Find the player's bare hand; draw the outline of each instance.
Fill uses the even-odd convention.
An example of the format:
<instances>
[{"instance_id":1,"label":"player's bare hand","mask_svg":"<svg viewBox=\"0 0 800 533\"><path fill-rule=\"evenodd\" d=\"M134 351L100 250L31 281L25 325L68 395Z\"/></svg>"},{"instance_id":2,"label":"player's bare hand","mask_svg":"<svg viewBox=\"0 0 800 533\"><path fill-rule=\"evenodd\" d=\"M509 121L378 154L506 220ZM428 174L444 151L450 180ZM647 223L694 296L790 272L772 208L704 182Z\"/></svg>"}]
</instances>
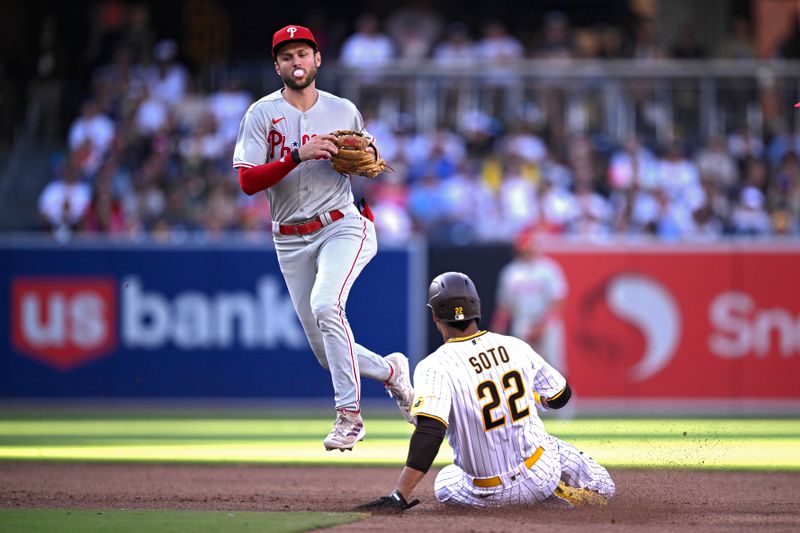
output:
<instances>
[{"instance_id":1,"label":"player's bare hand","mask_svg":"<svg viewBox=\"0 0 800 533\"><path fill-rule=\"evenodd\" d=\"M329 159L331 155L337 153L338 149L335 143L335 136L328 134L322 134L313 137L306 142L298 151L301 161L316 159Z\"/></svg>"}]
</instances>

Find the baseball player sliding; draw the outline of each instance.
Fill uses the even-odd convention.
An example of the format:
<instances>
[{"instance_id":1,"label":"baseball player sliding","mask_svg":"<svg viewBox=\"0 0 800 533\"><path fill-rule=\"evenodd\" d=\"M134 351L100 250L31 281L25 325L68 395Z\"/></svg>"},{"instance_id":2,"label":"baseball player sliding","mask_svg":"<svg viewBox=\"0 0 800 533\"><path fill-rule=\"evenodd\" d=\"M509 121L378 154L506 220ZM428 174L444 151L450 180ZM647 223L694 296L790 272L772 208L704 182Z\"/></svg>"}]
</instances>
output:
<instances>
[{"instance_id":1,"label":"baseball player sliding","mask_svg":"<svg viewBox=\"0 0 800 533\"><path fill-rule=\"evenodd\" d=\"M418 500L409 503L407 499L430 467L446 433L454 455L454 463L442 469L435 479L435 493L439 502L475 507L499 506L506 504L533 504L550 500L564 504L603 503L615 493L615 486L606 469L572 445L546 433L536 409L559 409L569 401L571 390L565 379L525 342L517 338L479 330L480 300L473 282L463 273L449 272L435 278L430 285L428 302L434 323L445 343L417 365L414 373L415 399L410 413L416 418L416 429L411 437L407 461L391 494L360 506L356 509L383 512L400 512L417 504Z\"/></svg>"},{"instance_id":2,"label":"baseball player sliding","mask_svg":"<svg viewBox=\"0 0 800 533\"><path fill-rule=\"evenodd\" d=\"M331 132L342 130L363 131L362 115L350 101L317 89L314 81L322 60L314 36L308 28L290 24L274 33L272 44L275 71L283 80L283 88L254 102L242 119L232 163L238 171L241 189L250 196L265 189L273 219L273 236L278 260L295 309L314 353L322 366L330 371L335 395L336 423L324 442L325 449L349 450L365 436L361 407L360 375L383 381L408 420L413 391L410 381L408 359L397 352L383 357L356 343L345 312L348 295L357 277L377 251L375 229L368 207L355 207L349 176L335 171L330 160L337 152L336 138Z\"/></svg>"}]
</instances>

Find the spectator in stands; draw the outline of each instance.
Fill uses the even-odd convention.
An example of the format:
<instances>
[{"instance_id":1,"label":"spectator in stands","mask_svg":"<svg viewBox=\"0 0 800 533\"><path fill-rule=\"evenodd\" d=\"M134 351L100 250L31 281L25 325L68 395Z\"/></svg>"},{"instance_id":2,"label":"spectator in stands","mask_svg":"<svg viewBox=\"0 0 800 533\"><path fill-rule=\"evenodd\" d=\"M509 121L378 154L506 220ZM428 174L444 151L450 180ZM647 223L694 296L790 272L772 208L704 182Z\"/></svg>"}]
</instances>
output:
<instances>
[{"instance_id":1,"label":"spectator in stands","mask_svg":"<svg viewBox=\"0 0 800 533\"><path fill-rule=\"evenodd\" d=\"M770 217L765 208L765 203L764 196L761 190L753 186L746 186L741 191L739 198L738 204L735 205L731 216L732 228L735 234L739 235L762 236L771 233L772 223Z\"/></svg>"},{"instance_id":2,"label":"spectator in stands","mask_svg":"<svg viewBox=\"0 0 800 533\"><path fill-rule=\"evenodd\" d=\"M183 163L187 171L202 174L213 167L215 161L220 159L230 152L230 143L223 137L219 131L216 118L210 111L206 112L191 131L179 141L178 150Z\"/></svg>"},{"instance_id":3,"label":"spectator in stands","mask_svg":"<svg viewBox=\"0 0 800 533\"><path fill-rule=\"evenodd\" d=\"M796 152L800 152L800 135L790 130L784 118L781 117L771 122L772 130L772 136L766 148L766 156L770 165L776 167L780 165L788 153Z\"/></svg>"},{"instance_id":4,"label":"spectator in stands","mask_svg":"<svg viewBox=\"0 0 800 533\"><path fill-rule=\"evenodd\" d=\"M212 238L218 238L231 231L237 229L237 225L238 211L236 202L237 190L225 183L219 183L214 185L204 203L200 222L205 235Z\"/></svg>"},{"instance_id":5,"label":"spectator in stands","mask_svg":"<svg viewBox=\"0 0 800 533\"><path fill-rule=\"evenodd\" d=\"M654 233L660 209L660 205L656 196L656 189L647 189L640 186L638 180L634 180L630 186L623 190L616 190L612 192L610 199L615 215L613 226L615 233L635 236L650 233Z\"/></svg>"},{"instance_id":6,"label":"spectator in stands","mask_svg":"<svg viewBox=\"0 0 800 533\"><path fill-rule=\"evenodd\" d=\"M142 93L144 86L145 88L141 67L133 63L130 50L124 46L120 46L114 51L111 63L100 66L93 71L91 78L91 89L99 105L117 125L130 116L131 107L136 106L136 100Z\"/></svg>"},{"instance_id":7,"label":"spectator in stands","mask_svg":"<svg viewBox=\"0 0 800 533\"><path fill-rule=\"evenodd\" d=\"M80 153L85 157L81 162L81 169L85 175L92 175L98 170L114 139L116 128L111 119L101 111L97 102L92 98L83 103L80 116L71 124L68 137L68 144L71 151Z\"/></svg>"},{"instance_id":8,"label":"spectator in stands","mask_svg":"<svg viewBox=\"0 0 800 533\"><path fill-rule=\"evenodd\" d=\"M253 101L252 95L241 88L240 80L236 76L231 76L226 81L221 89L211 94L208 98L208 107L215 117L220 136L232 148L236 141L240 121Z\"/></svg>"},{"instance_id":9,"label":"spectator in stands","mask_svg":"<svg viewBox=\"0 0 800 533\"><path fill-rule=\"evenodd\" d=\"M595 111L584 100L575 98L577 84L557 86L560 101L538 98L524 110L513 110L521 119L510 123L503 100L519 78L515 62L525 57L520 40L499 23L484 22L484 38L476 46L464 24L454 23L431 53L434 64L461 66L471 73L477 65L496 74L491 83L498 99L486 98L482 90L475 102L454 91L446 114L437 107L437 119L448 125L440 131L417 130L405 109L394 113L376 105L383 119L369 118L368 130L377 135L383 154L396 170L391 180L362 181L366 194L374 194L373 211L382 211L378 229L387 239L404 240L413 232L450 241L507 239L507 233L533 221L544 221L559 231L572 235L653 234L665 238L713 239L723 234L796 234L800 221L800 172L794 153L800 150L800 139L791 133L791 123L768 121L765 135L747 112L738 123L754 127L737 129L726 139L713 135L692 161L685 153L669 153L659 161L652 152L663 149L655 143L675 125L668 122L670 116L654 99L652 80L624 84L636 118L617 132L632 126L641 142L633 137L622 149L615 149L609 133L597 134L597 125L584 118ZM169 40L156 41L147 7L111 0L101 4L98 60L111 61L95 70L89 86L91 96L69 129L70 158L79 178L94 186L94 198L84 215L86 231L115 232L121 218L130 233L149 231L173 239L188 228L217 233L234 228L248 230L263 224L263 205L234 198L234 209L221 182L230 180L220 169L250 98L233 84L208 95L190 83L187 68L177 62L177 44ZM580 45L564 14L550 13L546 18L536 57L618 57L628 53L645 60L663 57L654 20L645 18L638 28L636 45L622 52L620 28L601 25L582 31ZM398 8L387 17L386 29L399 37L397 52L372 15L349 40L351 66L387 65L397 57L424 57L431 43L424 35L438 35L436 16L409 15L414 9ZM736 21L726 57L752 57L752 45L745 21ZM689 39L674 51L677 57L698 57L705 52ZM741 103L725 109L749 110L756 96L743 89ZM43 45L37 65L48 67L51 49ZM62 216L81 204L78 198L60 206ZM476 200L481 206L458 210L468 200ZM574 136L574 130L587 130L586 137ZM43 44L51 27L43 27Z\"/></svg>"},{"instance_id":10,"label":"spectator in stands","mask_svg":"<svg viewBox=\"0 0 800 533\"><path fill-rule=\"evenodd\" d=\"M577 209L576 215L569 223L567 233L595 240L603 240L611 235L611 224L613 217L613 211L607 199L595 191L591 185L590 179L580 177L576 179L575 192L575 205Z\"/></svg>"},{"instance_id":11,"label":"spectator in stands","mask_svg":"<svg viewBox=\"0 0 800 533\"><path fill-rule=\"evenodd\" d=\"M543 21L542 35L539 41L535 46L533 52L533 56L540 59L563 60L572 58L574 54L574 42L573 44L570 22L568 18L563 12L557 11L552 11L545 14Z\"/></svg>"},{"instance_id":12,"label":"spectator in stands","mask_svg":"<svg viewBox=\"0 0 800 533\"><path fill-rule=\"evenodd\" d=\"M409 185L407 206L416 230L425 235L431 235L444 217L441 207L441 193L439 180L434 174L426 173Z\"/></svg>"},{"instance_id":13,"label":"spectator in stands","mask_svg":"<svg viewBox=\"0 0 800 533\"><path fill-rule=\"evenodd\" d=\"M738 185L739 179L739 168L731 154L727 151L725 139L722 135L716 134L710 137L706 143L706 147L699 151L695 159L702 179L711 181L724 190L731 190Z\"/></svg>"},{"instance_id":14,"label":"spectator in stands","mask_svg":"<svg viewBox=\"0 0 800 533\"><path fill-rule=\"evenodd\" d=\"M627 189L635 185L640 188L651 189L656 187L658 179L658 171L657 160L652 152L641 144L637 137L631 137L625 143L623 149L614 151L609 162L608 173L608 181L611 189Z\"/></svg>"},{"instance_id":15,"label":"spectator in stands","mask_svg":"<svg viewBox=\"0 0 800 533\"><path fill-rule=\"evenodd\" d=\"M383 158L392 162L392 167L395 168L395 162L402 156L401 141L396 133L395 128L388 122L374 115L373 113L365 112L364 115L365 129L370 132L380 145L380 151ZM397 167L394 171L398 171Z\"/></svg>"},{"instance_id":16,"label":"spectator in stands","mask_svg":"<svg viewBox=\"0 0 800 533\"><path fill-rule=\"evenodd\" d=\"M272 237L271 233L272 221L268 200L266 195L254 195L250 196L239 194L237 198L237 211L240 215L240 228L248 240L260 242L270 241Z\"/></svg>"},{"instance_id":17,"label":"spectator in stands","mask_svg":"<svg viewBox=\"0 0 800 533\"><path fill-rule=\"evenodd\" d=\"M134 121L137 135L146 138L151 138L158 132L168 127L171 119L170 106L163 100L152 94L149 87L143 87L136 109Z\"/></svg>"},{"instance_id":18,"label":"spectator in stands","mask_svg":"<svg viewBox=\"0 0 800 533\"><path fill-rule=\"evenodd\" d=\"M212 106L210 102L211 96L207 95L199 89L196 77L191 76L188 81L187 91L184 97L174 106L173 110L175 125L178 129L177 131L181 137L191 134L206 117Z\"/></svg>"},{"instance_id":19,"label":"spectator in stands","mask_svg":"<svg viewBox=\"0 0 800 533\"><path fill-rule=\"evenodd\" d=\"M479 240L491 240L497 237L498 226L501 222L495 196L490 188L481 180L474 161L463 161L451 175L441 180L440 188L441 208L445 216L444 223L450 228L449 237L451 243L461 245L469 244Z\"/></svg>"},{"instance_id":20,"label":"spectator in stands","mask_svg":"<svg viewBox=\"0 0 800 533\"><path fill-rule=\"evenodd\" d=\"M438 65L449 67L467 67L473 65L477 60L477 54L474 41L473 41L465 24L456 21L448 26L446 32L446 38L434 46L432 54L434 63Z\"/></svg>"},{"instance_id":21,"label":"spectator in stands","mask_svg":"<svg viewBox=\"0 0 800 533\"><path fill-rule=\"evenodd\" d=\"M572 58L584 60L596 59L600 57L601 49L601 43L599 34L591 28L582 28L574 30L573 39L574 46L569 56L563 57L557 59L567 59ZM602 72L598 72L598 78L601 77Z\"/></svg>"},{"instance_id":22,"label":"spectator in stands","mask_svg":"<svg viewBox=\"0 0 800 533\"><path fill-rule=\"evenodd\" d=\"M471 154L480 155L488 155L493 148L496 142L502 136L502 123L498 118L479 108L473 108L464 112L458 117L456 125L458 133L463 139ZM505 78L505 83L513 80L513 78Z\"/></svg>"},{"instance_id":23,"label":"spectator in stands","mask_svg":"<svg viewBox=\"0 0 800 533\"><path fill-rule=\"evenodd\" d=\"M657 169L657 187L665 192L671 201L684 203L689 202L692 195L696 195L700 185L700 178L699 171L695 163L685 155L685 150L681 142L676 140L669 144L663 157L658 160ZM689 207L693 210L699 206L693 205Z\"/></svg>"},{"instance_id":24,"label":"spectator in stands","mask_svg":"<svg viewBox=\"0 0 800 533\"><path fill-rule=\"evenodd\" d=\"M408 190L399 180L393 177L389 177L376 182L370 193L371 200L370 204L375 218L376 231L381 243L399 244L408 242L414 233L414 223L408 210Z\"/></svg>"},{"instance_id":25,"label":"spectator in stands","mask_svg":"<svg viewBox=\"0 0 800 533\"><path fill-rule=\"evenodd\" d=\"M124 210L122 203L114 193L112 181L110 175L101 175L95 182L91 200L82 221L82 229L85 233L94 234L120 235L126 233L127 229Z\"/></svg>"},{"instance_id":26,"label":"spectator in stands","mask_svg":"<svg viewBox=\"0 0 800 533\"><path fill-rule=\"evenodd\" d=\"M655 235L664 241L678 241L688 238L697 232L692 205L703 206L703 197L698 197L691 201L679 201L671 197L667 189L657 189L653 196L656 203L654 217L647 231Z\"/></svg>"},{"instance_id":27,"label":"spectator in stands","mask_svg":"<svg viewBox=\"0 0 800 533\"><path fill-rule=\"evenodd\" d=\"M605 24L601 24L594 27L597 34L599 42L598 58L605 59L620 59L629 55L626 49L626 45L622 30L619 27Z\"/></svg>"},{"instance_id":28,"label":"spectator in stands","mask_svg":"<svg viewBox=\"0 0 800 533\"><path fill-rule=\"evenodd\" d=\"M399 59L419 60L428 56L434 43L439 39L443 26L442 18L438 11L431 7L429 0L412 0L403 3L387 15L385 26L388 34L398 46L398 55Z\"/></svg>"},{"instance_id":29,"label":"spectator in stands","mask_svg":"<svg viewBox=\"0 0 800 533\"><path fill-rule=\"evenodd\" d=\"M712 241L721 237L728 231L727 222L730 217L731 207L727 192L716 182L710 179L701 179L703 193L701 205L694 211L693 215L695 226L695 233L690 237L694 240L707 240Z\"/></svg>"},{"instance_id":30,"label":"spectator in stands","mask_svg":"<svg viewBox=\"0 0 800 533\"><path fill-rule=\"evenodd\" d=\"M405 142L404 151L409 166L408 179L412 182L425 174L430 174L440 179L451 175L466 156L467 151L463 138L454 133L443 130L439 130L432 134L420 133L413 135Z\"/></svg>"},{"instance_id":31,"label":"spectator in stands","mask_svg":"<svg viewBox=\"0 0 800 533\"><path fill-rule=\"evenodd\" d=\"M761 159L764 155L764 143L760 136L750 128L744 127L731 133L728 137L728 151L732 157L740 163L750 158Z\"/></svg>"},{"instance_id":32,"label":"spectator in stands","mask_svg":"<svg viewBox=\"0 0 800 533\"><path fill-rule=\"evenodd\" d=\"M705 46L700 42L700 38L696 29L692 23L684 23L680 28L677 40L673 45L670 51L671 57L678 59L701 59L708 56Z\"/></svg>"},{"instance_id":33,"label":"spectator in stands","mask_svg":"<svg viewBox=\"0 0 800 533\"><path fill-rule=\"evenodd\" d=\"M773 217L773 224L775 231L784 234L794 234L800 220L800 160L795 152L788 152L777 168L767 187L767 203L771 211L778 215Z\"/></svg>"},{"instance_id":34,"label":"spectator in stands","mask_svg":"<svg viewBox=\"0 0 800 533\"><path fill-rule=\"evenodd\" d=\"M537 132L532 124L523 120L517 120L511 124L509 132L500 139L499 138L498 146L501 152L509 157L517 158L527 163L537 164L544 160L547 154L547 147L543 140Z\"/></svg>"},{"instance_id":35,"label":"spectator in stands","mask_svg":"<svg viewBox=\"0 0 800 533\"><path fill-rule=\"evenodd\" d=\"M524 175L521 161L510 160L504 173L502 183L500 187L498 200L502 217L502 225L505 235L515 235L524 228L537 222L540 217L536 186L530 177Z\"/></svg>"},{"instance_id":36,"label":"spectator in stands","mask_svg":"<svg viewBox=\"0 0 800 533\"><path fill-rule=\"evenodd\" d=\"M144 75L151 95L168 105L173 106L185 96L189 74L187 68L177 60L178 47L176 42L171 39L165 39L160 41L154 46L153 53L155 64L145 70Z\"/></svg>"},{"instance_id":37,"label":"spectator in stands","mask_svg":"<svg viewBox=\"0 0 800 533\"><path fill-rule=\"evenodd\" d=\"M132 181L132 191L123 199L126 216L131 222L130 227L135 228L139 225L144 232L152 229L157 221L163 219L167 206L167 188L162 173L163 160L156 155L151 155L134 173ZM184 199L187 203L191 202L191 197L187 195Z\"/></svg>"},{"instance_id":38,"label":"spectator in stands","mask_svg":"<svg viewBox=\"0 0 800 533\"><path fill-rule=\"evenodd\" d=\"M66 239L81 226L92 196L91 188L81 175L81 167L75 153L64 159L58 169L58 177L47 185L41 193L38 202L39 213L46 228L51 231L59 239Z\"/></svg>"},{"instance_id":39,"label":"spectator in stands","mask_svg":"<svg viewBox=\"0 0 800 533\"><path fill-rule=\"evenodd\" d=\"M478 42L475 48L476 54L479 61L484 64L491 65L501 65L513 63L523 59L524 55L524 49L519 39L509 33L505 24L498 20L490 20L484 28L483 38Z\"/></svg>"},{"instance_id":40,"label":"spectator in stands","mask_svg":"<svg viewBox=\"0 0 800 533\"><path fill-rule=\"evenodd\" d=\"M364 68L387 65L395 55L394 45L388 35L381 32L378 18L374 14L366 13L360 16L356 23L356 31L345 40L342 46L340 54L340 62L346 66L360 68Z\"/></svg>"},{"instance_id":41,"label":"spectator in stands","mask_svg":"<svg viewBox=\"0 0 800 533\"><path fill-rule=\"evenodd\" d=\"M554 234L564 234L579 217L579 209L576 198L569 189L557 181L556 175L545 172L538 189L538 198L540 213L539 225L549 233Z\"/></svg>"},{"instance_id":42,"label":"spectator in stands","mask_svg":"<svg viewBox=\"0 0 800 533\"><path fill-rule=\"evenodd\" d=\"M647 60L656 60L664 58L667 55L659 43L655 21L648 19L642 19L638 24L636 28L634 41L632 49L632 55L634 59Z\"/></svg>"},{"instance_id":43,"label":"spectator in stands","mask_svg":"<svg viewBox=\"0 0 800 533\"><path fill-rule=\"evenodd\" d=\"M744 60L755 59L757 55L754 44L751 25L748 19L742 16L735 16L732 20L730 30L722 41L716 53L717 57L728 59L740 59Z\"/></svg>"}]
</instances>

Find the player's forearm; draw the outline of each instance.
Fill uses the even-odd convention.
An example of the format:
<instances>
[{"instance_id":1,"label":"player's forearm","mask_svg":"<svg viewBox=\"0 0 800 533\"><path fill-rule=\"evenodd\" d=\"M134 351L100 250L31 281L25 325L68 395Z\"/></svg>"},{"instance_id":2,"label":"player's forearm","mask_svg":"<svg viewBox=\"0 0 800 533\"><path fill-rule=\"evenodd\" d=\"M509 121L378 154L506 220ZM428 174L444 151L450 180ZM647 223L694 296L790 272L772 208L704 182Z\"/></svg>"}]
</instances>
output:
<instances>
[{"instance_id":1,"label":"player's forearm","mask_svg":"<svg viewBox=\"0 0 800 533\"><path fill-rule=\"evenodd\" d=\"M397 483L396 488L404 498L408 499L413 491L425 475L425 473L410 467L404 466Z\"/></svg>"},{"instance_id":2,"label":"player's forearm","mask_svg":"<svg viewBox=\"0 0 800 533\"><path fill-rule=\"evenodd\" d=\"M242 191L249 195L268 189L277 183L299 164L299 156L297 156L296 151L289 155L285 156L280 159L250 168L239 167L239 180Z\"/></svg>"}]
</instances>

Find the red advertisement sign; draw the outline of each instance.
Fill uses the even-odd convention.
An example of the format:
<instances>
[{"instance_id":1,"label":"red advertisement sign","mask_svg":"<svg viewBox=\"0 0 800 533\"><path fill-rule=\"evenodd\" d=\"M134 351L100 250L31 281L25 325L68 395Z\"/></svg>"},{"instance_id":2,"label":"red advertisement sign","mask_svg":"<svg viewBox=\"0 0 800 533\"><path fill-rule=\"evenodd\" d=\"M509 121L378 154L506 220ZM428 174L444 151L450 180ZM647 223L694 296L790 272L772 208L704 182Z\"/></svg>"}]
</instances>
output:
<instances>
[{"instance_id":1,"label":"red advertisement sign","mask_svg":"<svg viewBox=\"0 0 800 533\"><path fill-rule=\"evenodd\" d=\"M19 277L13 279L11 285L12 340L16 349L41 362L61 370L68 370L113 351L116 346L117 316L116 284L113 278L94 277L88 278L58 277Z\"/></svg>"},{"instance_id":2,"label":"red advertisement sign","mask_svg":"<svg viewBox=\"0 0 800 533\"><path fill-rule=\"evenodd\" d=\"M800 252L776 249L748 250L731 247L715 249L668 249L652 248L605 251L554 251L549 254L561 264L570 287L565 309L567 376L585 398L730 398L800 399L800 291L796 278L800 270Z\"/></svg>"}]
</instances>

